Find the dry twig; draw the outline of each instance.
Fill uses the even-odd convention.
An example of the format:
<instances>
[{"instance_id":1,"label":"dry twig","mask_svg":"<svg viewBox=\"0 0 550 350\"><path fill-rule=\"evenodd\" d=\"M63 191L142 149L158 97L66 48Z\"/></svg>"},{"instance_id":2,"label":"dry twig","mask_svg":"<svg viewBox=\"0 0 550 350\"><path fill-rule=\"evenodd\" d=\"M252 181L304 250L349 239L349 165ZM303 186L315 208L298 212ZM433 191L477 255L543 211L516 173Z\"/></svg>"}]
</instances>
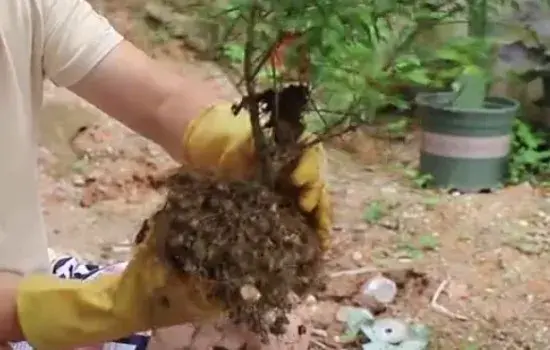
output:
<instances>
[{"instance_id":1,"label":"dry twig","mask_svg":"<svg viewBox=\"0 0 550 350\"><path fill-rule=\"evenodd\" d=\"M328 336L328 334L325 330L321 329L320 329L315 328L311 329L311 334L314 336L323 337L323 338Z\"/></svg>"},{"instance_id":2,"label":"dry twig","mask_svg":"<svg viewBox=\"0 0 550 350\"><path fill-rule=\"evenodd\" d=\"M449 317L463 321L468 320L465 316L452 312L445 307L439 304L438 300L441 295L445 290L450 282L450 278L446 278L439 286L433 296L431 300L430 305L436 312L440 313Z\"/></svg>"},{"instance_id":3,"label":"dry twig","mask_svg":"<svg viewBox=\"0 0 550 350\"><path fill-rule=\"evenodd\" d=\"M311 339L311 344L312 344L318 348L325 350L326 349L333 349L337 348L333 346L320 341L315 339Z\"/></svg>"},{"instance_id":4,"label":"dry twig","mask_svg":"<svg viewBox=\"0 0 550 350\"><path fill-rule=\"evenodd\" d=\"M354 269L337 271L330 274L329 275L330 278L335 278L345 276L354 276L362 274L369 273L379 272L380 270L381 269L373 266L365 266L367 267L363 267Z\"/></svg>"}]
</instances>

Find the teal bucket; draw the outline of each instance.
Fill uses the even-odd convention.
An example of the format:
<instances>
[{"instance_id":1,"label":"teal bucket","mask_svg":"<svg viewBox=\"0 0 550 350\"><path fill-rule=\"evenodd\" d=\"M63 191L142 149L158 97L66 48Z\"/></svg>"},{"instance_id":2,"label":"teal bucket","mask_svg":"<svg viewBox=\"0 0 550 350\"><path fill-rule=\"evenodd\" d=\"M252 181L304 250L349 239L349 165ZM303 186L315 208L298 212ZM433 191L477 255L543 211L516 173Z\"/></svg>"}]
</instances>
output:
<instances>
[{"instance_id":1,"label":"teal bucket","mask_svg":"<svg viewBox=\"0 0 550 350\"><path fill-rule=\"evenodd\" d=\"M452 104L455 94L451 92L419 94L416 99L422 126L422 141L420 159L420 172L431 175L435 186L467 192L472 192L491 189L500 186L505 179L507 172L507 165L512 136L512 127L519 105L517 101L511 99L499 97L490 97L485 100L484 108L478 109L455 109Z\"/></svg>"}]
</instances>

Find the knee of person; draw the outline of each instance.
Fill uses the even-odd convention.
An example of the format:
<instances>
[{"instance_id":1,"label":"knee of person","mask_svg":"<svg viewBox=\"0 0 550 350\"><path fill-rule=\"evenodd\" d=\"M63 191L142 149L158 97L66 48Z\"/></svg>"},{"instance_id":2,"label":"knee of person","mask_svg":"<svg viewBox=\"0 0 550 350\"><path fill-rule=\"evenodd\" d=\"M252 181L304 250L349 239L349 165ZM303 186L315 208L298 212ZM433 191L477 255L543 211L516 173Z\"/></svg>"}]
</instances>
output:
<instances>
[{"instance_id":1,"label":"knee of person","mask_svg":"<svg viewBox=\"0 0 550 350\"><path fill-rule=\"evenodd\" d=\"M188 324L175 326L154 331L149 344L146 350L164 350L182 348L194 350L209 350L213 349L236 350L242 349L246 344L246 349L253 350L307 350L310 344L311 337L309 324L305 323L301 317L294 315L290 315L286 334L279 336L270 335L268 344L262 343L260 338L251 332L226 321L222 321L212 324L194 325Z\"/></svg>"}]
</instances>

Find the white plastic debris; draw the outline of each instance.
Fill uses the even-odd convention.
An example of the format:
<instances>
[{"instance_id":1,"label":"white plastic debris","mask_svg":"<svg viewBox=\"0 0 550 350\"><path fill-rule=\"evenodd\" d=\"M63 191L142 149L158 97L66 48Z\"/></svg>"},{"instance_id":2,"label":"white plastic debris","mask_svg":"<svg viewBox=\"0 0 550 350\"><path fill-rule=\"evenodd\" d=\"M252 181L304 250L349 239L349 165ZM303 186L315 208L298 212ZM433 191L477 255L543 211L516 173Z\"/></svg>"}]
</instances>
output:
<instances>
[{"instance_id":1,"label":"white plastic debris","mask_svg":"<svg viewBox=\"0 0 550 350\"><path fill-rule=\"evenodd\" d=\"M371 296L376 300L381 303L387 304L391 303L395 299L397 292L397 287L395 282L383 276L376 276L368 281L362 286L361 291L363 293Z\"/></svg>"}]
</instances>

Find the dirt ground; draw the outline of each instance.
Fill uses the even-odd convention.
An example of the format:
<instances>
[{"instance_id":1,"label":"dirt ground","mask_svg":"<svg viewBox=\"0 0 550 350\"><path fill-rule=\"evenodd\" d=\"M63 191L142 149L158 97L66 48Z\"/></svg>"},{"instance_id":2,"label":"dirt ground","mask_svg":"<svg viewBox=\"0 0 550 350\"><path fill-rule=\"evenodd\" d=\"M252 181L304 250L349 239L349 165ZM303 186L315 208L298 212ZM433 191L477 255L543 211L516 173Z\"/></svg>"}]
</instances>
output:
<instances>
[{"instance_id":1,"label":"dirt ground","mask_svg":"<svg viewBox=\"0 0 550 350\"><path fill-rule=\"evenodd\" d=\"M367 273L330 277L328 292L316 297L315 328L326 330L327 335L316 339L329 348L339 348L333 337L340 334L342 325L334 318L340 305L361 303L357 298L359 285L377 272L385 272L399 284L398 298L385 310L384 314L428 324L433 332L431 349L550 349L550 195L527 184L506 188L491 194L456 195L438 191L418 189L407 175L407 169L413 169L418 159L418 135L412 132L405 141L374 138L364 133L349 137L329 147L330 174L329 178L336 217L333 236L334 246L327 258L327 267L331 273L366 268ZM52 248L102 262L119 260L128 257L128 245L141 223L161 201L161 195L155 189L155 179L165 170L175 165L159 147L136 135L68 92L48 85L43 114L39 119L41 189ZM220 91L212 92L231 96L233 92L213 65L195 62L172 41L156 47L141 35L144 28L119 1L101 4L118 28L138 44L175 69L187 70L220 80ZM429 304L442 282L448 282L438 302L449 311L446 315Z\"/></svg>"}]
</instances>

